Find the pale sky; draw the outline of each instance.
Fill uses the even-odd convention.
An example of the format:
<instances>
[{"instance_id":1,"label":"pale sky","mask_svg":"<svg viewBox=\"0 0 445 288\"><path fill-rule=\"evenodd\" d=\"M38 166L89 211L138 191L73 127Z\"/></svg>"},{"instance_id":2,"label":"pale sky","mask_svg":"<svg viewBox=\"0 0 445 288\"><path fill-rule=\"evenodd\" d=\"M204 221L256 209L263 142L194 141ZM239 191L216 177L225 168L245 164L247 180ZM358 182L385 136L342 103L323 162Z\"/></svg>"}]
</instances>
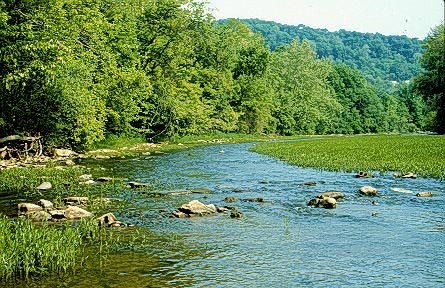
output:
<instances>
[{"instance_id":1,"label":"pale sky","mask_svg":"<svg viewBox=\"0 0 445 288\"><path fill-rule=\"evenodd\" d=\"M432 28L442 23L444 16L444 0L207 0L209 7L215 9L212 13L217 19L232 18L256 18L274 21L279 23L295 25L302 24L315 28L325 28L332 32L341 29L352 31L378 33L386 35L403 35L422 39L426 37Z\"/></svg>"}]
</instances>

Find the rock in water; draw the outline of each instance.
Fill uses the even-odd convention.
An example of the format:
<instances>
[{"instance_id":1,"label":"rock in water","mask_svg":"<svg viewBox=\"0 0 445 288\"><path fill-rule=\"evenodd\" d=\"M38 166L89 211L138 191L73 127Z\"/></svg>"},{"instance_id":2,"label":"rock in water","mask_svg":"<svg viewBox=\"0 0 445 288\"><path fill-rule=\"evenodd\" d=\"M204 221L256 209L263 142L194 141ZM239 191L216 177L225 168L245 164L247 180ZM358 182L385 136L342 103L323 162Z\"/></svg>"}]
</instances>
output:
<instances>
[{"instance_id":1,"label":"rock in water","mask_svg":"<svg viewBox=\"0 0 445 288\"><path fill-rule=\"evenodd\" d=\"M376 188L369 186L364 186L359 189L359 193L362 195L369 196L377 196L378 194L378 192Z\"/></svg>"},{"instance_id":2,"label":"rock in water","mask_svg":"<svg viewBox=\"0 0 445 288\"><path fill-rule=\"evenodd\" d=\"M66 218L71 220L78 219L82 218L89 217L93 216L93 214L79 207L75 206L68 206L68 207L64 212Z\"/></svg>"},{"instance_id":3,"label":"rock in water","mask_svg":"<svg viewBox=\"0 0 445 288\"><path fill-rule=\"evenodd\" d=\"M131 187L130 188L134 189L138 188L147 187L150 185L148 183L136 182L130 182L127 184Z\"/></svg>"},{"instance_id":4,"label":"rock in water","mask_svg":"<svg viewBox=\"0 0 445 288\"><path fill-rule=\"evenodd\" d=\"M192 193L203 194L208 194L212 193L212 190L207 188L195 188L191 190Z\"/></svg>"},{"instance_id":5,"label":"rock in water","mask_svg":"<svg viewBox=\"0 0 445 288\"><path fill-rule=\"evenodd\" d=\"M367 172L361 171L360 171L354 176L357 178L372 178L375 176L372 174Z\"/></svg>"},{"instance_id":6,"label":"rock in water","mask_svg":"<svg viewBox=\"0 0 445 288\"><path fill-rule=\"evenodd\" d=\"M225 198L224 201L227 202L236 202L239 200L235 197L233 196L229 196Z\"/></svg>"},{"instance_id":7,"label":"rock in water","mask_svg":"<svg viewBox=\"0 0 445 288\"><path fill-rule=\"evenodd\" d=\"M234 211L232 213L231 211L230 217L233 219L240 219L244 217L244 214L242 212Z\"/></svg>"},{"instance_id":8,"label":"rock in water","mask_svg":"<svg viewBox=\"0 0 445 288\"><path fill-rule=\"evenodd\" d=\"M36 189L41 190L48 190L52 188L52 184L49 182L43 182L43 183L36 188Z\"/></svg>"},{"instance_id":9,"label":"rock in water","mask_svg":"<svg viewBox=\"0 0 445 288\"><path fill-rule=\"evenodd\" d=\"M418 197L433 197L434 195L434 193L432 192L420 192L415 195Z\"/></svg>"},{"instance_id":10,"label":"rock in water","mask_svg":"<svg viewBox=\"0 0 445 288\"><path fill-rule=\"evenodd\" d=\"M201 216L213 214L217 212L215 205L211 204L206 205L202 203L197 200L193 200L187 204L183 204L179 210L179 211L189 215L194 215Z\"/></svg>"},{"instance_id":11,"label":"rock in water","mask_svg":"<svg viewBox=\"0 0 445 288\"><path fill-rule=\"evenodd\" d=\"M48 200L42 199L40 199L37 204L43 208L47 210L55 209L54 208L54 206L52 202Z\"/></svg>"},{"instance_id":12,"label":"rock in water","mask_svg":"<svg viewBox=\"0 0 445 288\"><path fill-rule=\"evenodd\" d=\"M320 195L313 199L312 199L308 202L308 206L311 206L320 208L331 209L335 209L337 201L333 198L329 197L324 197Z\"/></svg>"},{"instance_id":13,"label":"rock in water","mask_svg":"<svg viewBox=\"0 0 445 288\"><path fill-rule=\"evenodd\" d=\"M319 196L324 197L333 198L337 200L342 199L345 197L343 193L334 191L327 191L329 192L324 192L320 194L319 195Z\"/></svg>"},{"instance_id":14,"label":"rock in water","mask_svg":"<svg viewBox=\"0 0 445 288\"><path fill-rule=\"evenodd\" d=\"M77 153L71 150L67 149L53 149L53 156L56 157L67 157L76 156L77 154Z\"/></svg>"},{"instance_id":15,"label":"rock in water","mask_svg":"<svg viewBox=\"0 0 445 288\"><path fill-rule=\"evenodd\" d=\"M109 182L113 181L113 178L109 177L101 177L97 178L97 181L100 182Z\"/></svg>"},{"instance_id":16,"label":"rock in water","mask_svg":"<svg viewBox=\"0 0 445 288\"><path fill-rule=\"evenodd\" d=\"M21 215L30 213L32 212L41 211L44 209L40 206L35 204L29 203L19 203L18 206L19 214L21 214Z\"/></svg>"},{"instance_id":17,"label":"rock in water","mask_svg":"<svg viewBox=\"0 0 445 288\"><path fill-rule=\"evenodd\" d=\"M67 197L63 199L64 203L67 205L86 205L89 200L89 198L87 197L79 197L73 196L75 197Z\"/></svg>"},{"instance_id":18,"label":"rock in water","mask_svg":"<svg viewBox=\"0 0 445 288\"><path fill-rule=\"evenodd\" d=\"M394 192L405 193L413 193L413 191L401 188L390 188L390 190Z\"/></svg>"}]
</instances>

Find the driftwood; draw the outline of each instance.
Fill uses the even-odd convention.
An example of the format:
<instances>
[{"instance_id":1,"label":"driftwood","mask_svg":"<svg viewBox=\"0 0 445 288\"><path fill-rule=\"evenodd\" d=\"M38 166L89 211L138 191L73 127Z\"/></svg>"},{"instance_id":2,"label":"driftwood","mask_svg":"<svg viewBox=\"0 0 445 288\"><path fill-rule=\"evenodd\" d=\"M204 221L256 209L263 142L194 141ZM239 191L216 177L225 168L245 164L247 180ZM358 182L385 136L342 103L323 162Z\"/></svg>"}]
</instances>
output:
<instances>
[{"instance_id":1,"label":"driftwood","mask_svg":"<svg viewBox=\"0 0 445 288\"><path fill-rule=\"evenodd\" d=\"M41 156L43 152L43 148L40 136L34 137L15 135L11 135L0 139L0 159L7 159L16 158L21 159L31 157L37 157Z\"/></svg>"}]
</instances>

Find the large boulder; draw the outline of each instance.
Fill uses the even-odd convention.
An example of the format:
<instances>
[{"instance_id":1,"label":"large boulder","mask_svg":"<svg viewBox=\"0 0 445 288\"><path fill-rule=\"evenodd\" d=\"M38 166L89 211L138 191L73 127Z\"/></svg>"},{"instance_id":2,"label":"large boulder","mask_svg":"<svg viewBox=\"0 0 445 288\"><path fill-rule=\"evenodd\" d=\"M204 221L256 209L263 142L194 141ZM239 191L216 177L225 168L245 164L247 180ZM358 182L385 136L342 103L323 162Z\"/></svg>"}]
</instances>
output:
<instances>
[{"instance_id":1,"label":"large boulder","mask_svg":"<svg viewBox=\"0 0 445 288\"><path fill-rule=\"evenodd\" d=\"M359 193L362 195L369 196L378 196L378 192L376 188L369 186L364 186L359 189Z\"/></svg>"},{"instance_id":2,"label":"large boulder","mask_svg":"<svg viewBox=\"0 0 445 288\"><path fill-rule=\"evenodd\" d=\"M311 199L308 203L308 206L313 206L313 207L329 209L334 209L336 208L336 204L337 202L335 198L327 197L325 197L320 195L315 198Z\"/></svg>"},{"instance_id":3,"label":"large boulder","mask_svg":"<svg viewBox=\"0 0 445 288\"><path fill-rule=\"evenodd\" d=\"M80 219L82 218L89 217L93 216L93 214L79 207L75 206L67 206L69 207L65 210L64 211L65 217L70 220Z\"/></svg>"},{"instance_id":4,"label":"large boulder","mask_svg":"<svg viewBox=\"0 0 445 288\"><path fill-rule=\"evenodd\" d=\"M191 216L201 216L210 215L216 213L217 213L217 208L212 204L207 204L209 205L204 204L197 200L193 200L188 203L182 205L179 209L179 211Z\"/></svg>"},{"instance_id":5,"label":"large boulder","mask_svg":"<svg viewBox=\"0 0 445 288\"><path fill-rule=\"evenodd\" d=\"M19 202L18 207L19 214L27 214L38 211L42 211L44 209L40 206L35 204L29 203L20 203Z\"/></svg>"}]
</instances>

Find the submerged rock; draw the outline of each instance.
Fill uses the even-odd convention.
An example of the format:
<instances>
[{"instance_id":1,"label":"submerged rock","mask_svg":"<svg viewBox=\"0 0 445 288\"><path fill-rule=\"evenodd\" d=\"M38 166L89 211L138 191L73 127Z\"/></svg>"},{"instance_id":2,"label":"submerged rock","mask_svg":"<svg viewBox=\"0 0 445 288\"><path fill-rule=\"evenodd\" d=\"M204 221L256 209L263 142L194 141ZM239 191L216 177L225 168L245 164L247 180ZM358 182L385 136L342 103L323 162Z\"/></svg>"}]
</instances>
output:
<instances>
[{"instance_id":1,"label":"submerged rock","mask_svg":"<svg viewBox=\"0 0 445 288\"><path fill-rule=\"evenodd\" d=\"M362 195L369 196L378 196L378 192L376 188L369 186L364 186L359 189L359 193Z\"/></svg>"},{"instance_id":2,"label":"submerged rock","mask_svg":"<svg viewBox=\"0 0 445 288\"><path fill-rule=\"evenodd\" d=\"M420 192L415 195L418 197L433 197L434 195L434 193L432 192Z\"/></svg>"},{"instance_id":3,"label":"submerged rock","mask_svg":"<svg viewBox=\"0 0 445 288\"><path fill-rule=\"evenodd\" d=\"M230 215L231 218L234 219L240 219L244 217L244 214L241 212L236 211L232 211Z\"/></svg>"},{"instance_id":4,"label":"submerged rock","mask_svg":"<svg viewBox=\"0 0 445 288\"><path fill-rule=\"evenodd\" d=\"M233 196L229 196L225 198L224 201L227 202L236 202L239 200L235 197Z\"/></svg>"},{"instance_id":5,"label":"submerged rock","mask_svg":"<svg viewBox=\"0 0 445 288\"><path fill-rule=\"evenodd\" d=\"M405 193L413 193L413 191L401 188L390 188L390 190L394 192Z\"/></svg>"},{"instance_id":6,"label":"submerged rock","mask_svg":"<svg viewBox=\"0 0 445 288\"><path fill-rule=\"evenodd\" d=\"M148 183L136 182L132 181L134 182L128 182L128 186L129 184L130 188L135 189L139 188L148 187L149 185Z\"/></svg>"},{"instance_id":7,"label":"submerged rock","mask_svg":"<svg viewBox=\"0 0 445 288\"><path fill-rule=\"evenodd\" d=\"M36 189L41 190L48 190L52 188L52 184L49 182L43 182L43 183L39 185Z\"/></svg>"},{"instance_id":8,"label":"submerged rock","mask_svg":"<svg viewBox=\"0 0 445 288\"><path fill-rule=\"evenodd\" d=\"M297 185L302 186L316 186L317 184L316 182L311 181L309 182L305 182Z\"/></svg>"},{"instance_id":9,"label":"submerged rock","mask_svg":"<svg viewBox=\"0 0 445 288\"><path fill-rule=\"evenodd\" d=\"M193 193L202 194L208 194L212 193L212 190L207 188L194 188L190 191Z\"/></svg>"},{"instance_id":10,"label":"submerged rock","mask_svg":"<svg viewBox=\"0 0 445 288\"><path fill-rule=\"evenodd\" d=\"M244 201L251 202L264 203L268 201L264 198L260 197L256 198L252 198L244 199Z\"/></svg>"}]
</instances>

